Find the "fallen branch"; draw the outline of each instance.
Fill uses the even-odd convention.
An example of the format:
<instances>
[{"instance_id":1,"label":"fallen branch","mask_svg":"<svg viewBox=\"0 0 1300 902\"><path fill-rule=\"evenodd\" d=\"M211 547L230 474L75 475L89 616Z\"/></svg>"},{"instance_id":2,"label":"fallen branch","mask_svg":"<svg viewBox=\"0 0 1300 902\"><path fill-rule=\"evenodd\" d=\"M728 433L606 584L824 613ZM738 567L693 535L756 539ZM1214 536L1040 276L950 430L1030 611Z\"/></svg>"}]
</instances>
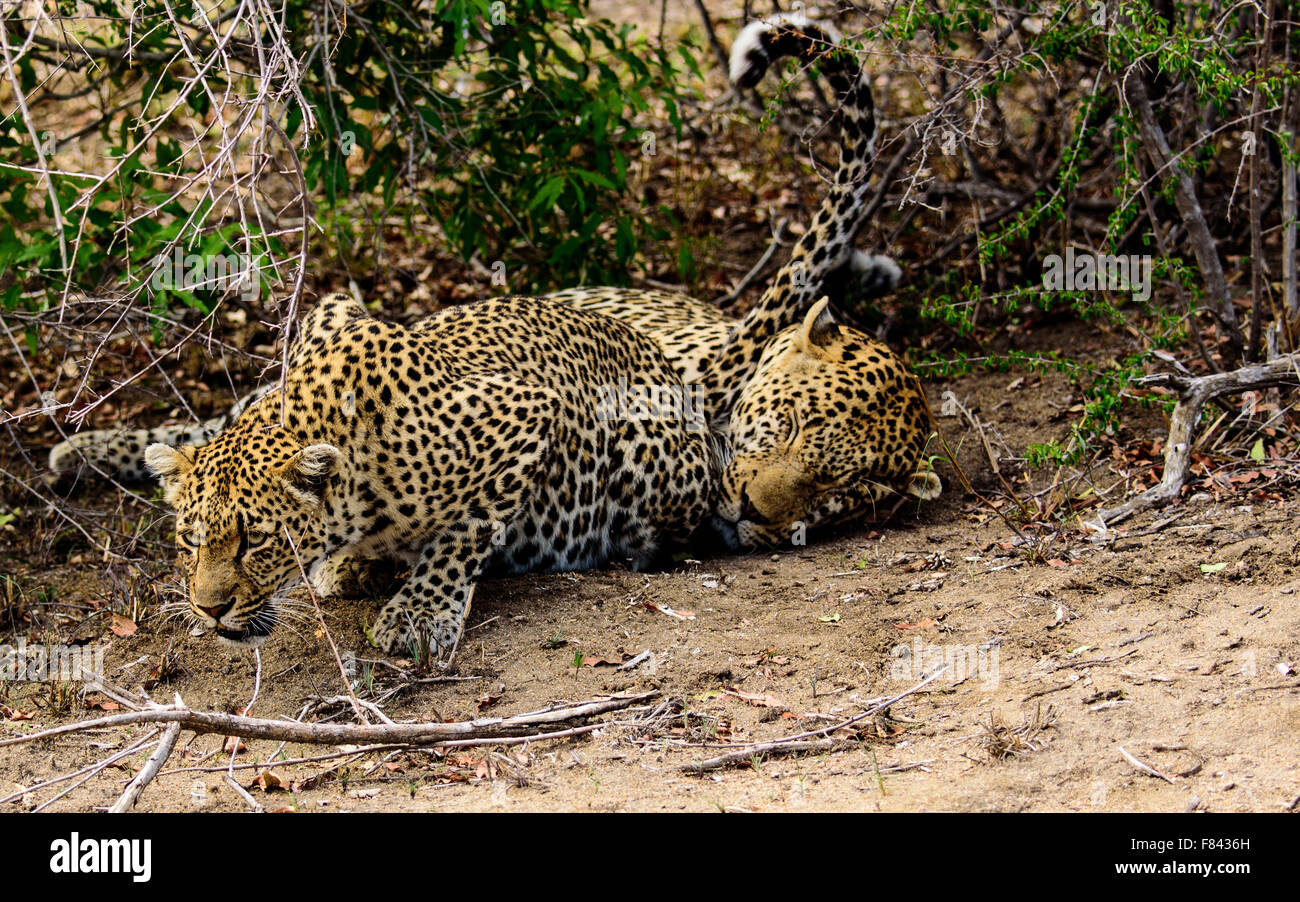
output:
<instances>
[{"instance_id":1,"label":"fallen branch","mask_svg":"<svg viewBox=\"0 0 1300 902\"><path fill-rule=\"evenodd\" d=\"M1140 772L1152 777L1161 779L1171 784L1176 783L1173 779L1138 759L1121 746L1117 746L1118 750L1126 761L1127 761Z\"/></svg>"},{"instance_id":2,"label":"fallen branch","mask_svg":"<svg viewBox=\"0 0 1300 902\"><path fill-rule=\"evenodd\" d=\"M1093 666L1098 666L1112 663L1137 653L1138 649L1134 648L1115 656L1105 658L1076 662L1069 662L1061 664L1054 668L1051 673L1057 672L1063 670L1069 670L1080 669Z\"/></svg>"},{"instance_id":3,"label":"fallen branch","mask_svg":"<svg viewBox=\"0 0 1300 902\"><path fill-rule=\"evenodd\" d=\"M181 730L181 724L173 721L167 727L158 746L137 775L127 786L121 796L109 809L109 813L124 813L134 806L144 788L154 778L173 750Z\"/></svg>"},{"instance_id":4,"label":"fallen branch","mask_svg":"<svg viewBox=\"0 0 1300 902\"><path fill-rule=\"evenodd\" d=\"M767 742L753 743L740 750L728 753L697 763L683 766L683 769L693 773L701 773L725 767L743 761L751 761L755 756L769 753L784 754L807 751L834 751L847 744L847 740L831 738L792 741L787 739L778 739Z\"/></svg>"},{"instance_id":5,"label":"fallen branch","mask_svg":"<svg viewBox=\"0 0 1300 902\"><path fill-rule=\"evenodd\" d=\"M89 680L84 684L83 693L96 692L104 695L131 710L140 710L143 705L151 703L146 699L137 699L132 697L124 690L100 680Z\"/></svg>"},{"instance_id":6,"label":"fallen branch","mask_svg":"<svg viewBox=\"0 0 1300 902\"><path fill-rule=\"evenodd\" d=\"M32 809L33 813L45 810L59 800L86 783L106 768L121 759L138 753L151 742L159 731L155 728L134 744L104 759L75 772L40 782L29 787L22 788L0 799L0 804L4 804L51 786L81 777L82 778L50 799Z\"/></svg>"},{"instance_id":7,"label":"fallen branch","mask_svg":"<svg viewBox=\"0 0 1300 902\"><path fill-rule=\"evenodd\" d=\"M264 813L265 809L252 795L231 776L228 773L224 778L225 782L242 798L254 813Z\"/></svg>"},{"instance_id":8,"label":"fallen branch","mask_svg":"<svg viewBox=\"0 0 1300 902\"><path fill-rule=\"evenodd\" d=\"M649 692L631 696L620 696L549 708L507 717L448 723L340 724L315 724L247 717L220 712L195 711L183 705L172 705L78 722L0 741L1 748L74 732L144 723L174 723L197 734L208 733L252 739L266 739L315 744L362 744L437 745L445 742L527 736L546 731L538 728L597 715L626 708L654 697L657 693Z\"/></svg>"},{"instance_id":9,"label":"fallen branch","mask_svg":"<svg viewBox=\"0 0 1300 902\"><path fill-rule=\"evenodd\" d=\"M833 738L832 734L853 725L886 709L898 701L915 693L942 675L948 668L948 663L944 665L913 687L893 697L880 702L854 717L824 728L765 742L750 743L725 754L700 762L683 765L682 771L699 774L752 759L754 755L767 753L786 754L805 750L832 751L847 744L847 740Z\"/></svg>"},{"instance_id":10,"label":"fallen branch","mask_svg":"<svg viewBox=\"0 0 1300 902\"><path fill-rule=\"evenodd\" d=\"M1204 404L1218 397L1254 389L1297 384L1300 380L1300 354L1288 354L1267 363L1247 366L1228 372L1195 377L1176 373L1159 373L1135 379L1134 388L1169 387L1176 391L1179 399L1171 417L1169 435L1166 443L1163 476L1158 485L1114 508L1098 512L1098 522L1103 529L1145 509L1163 507L1178 497L1187 478L1196 431Z\"/></svg>"}]
</instances>

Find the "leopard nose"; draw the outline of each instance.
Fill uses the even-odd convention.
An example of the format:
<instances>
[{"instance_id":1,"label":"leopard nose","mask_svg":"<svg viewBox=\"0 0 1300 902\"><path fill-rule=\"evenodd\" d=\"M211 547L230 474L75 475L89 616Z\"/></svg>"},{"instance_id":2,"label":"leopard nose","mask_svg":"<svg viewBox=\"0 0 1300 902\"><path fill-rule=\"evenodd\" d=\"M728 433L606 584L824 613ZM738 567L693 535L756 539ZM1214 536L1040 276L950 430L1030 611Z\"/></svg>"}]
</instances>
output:
<instances>
[{"instance_id":1,"label":"leopard nose","mask_svg":"<svg viewBox=\"0 0 1300 902\"><path fill-rule=\"evenodd\" d=\"M195 606L206 615L216 620L218 620L233 607L234 603L233 598L222 604L212 607L208 607L197 605Z\"/></svg>"}]
</instances>

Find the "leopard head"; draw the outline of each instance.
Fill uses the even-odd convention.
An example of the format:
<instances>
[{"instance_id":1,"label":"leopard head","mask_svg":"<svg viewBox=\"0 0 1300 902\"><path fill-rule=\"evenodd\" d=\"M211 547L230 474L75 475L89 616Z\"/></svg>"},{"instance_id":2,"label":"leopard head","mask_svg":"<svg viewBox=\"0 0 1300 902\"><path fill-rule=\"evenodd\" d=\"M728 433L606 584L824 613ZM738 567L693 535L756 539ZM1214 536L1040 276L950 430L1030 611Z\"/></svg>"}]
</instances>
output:
<instances>
[{"instance_id":1,"label":"leopard head","mask_svg":"<svg viewBox=\"0 0 1300 902\"><path fill-rule=\"evenodd\" d=\"M824 298L811 309L803 323L779 333L768 345L753 376L734 406L728 426L733 455L723 474L714 524L730 545L742 547L771 546L800 541L803 531L883 514L878 503L901 493L923 499L937 498L942 486L924 458L931 431L930 415L918 381L886 346L851 328L835 323Z\"/></svg>"},{"instance_id":2,"label":"leopard head","mask_svg":"<svg viewBox=\"0 0 1300 902\"><path fill-rule=\"evenodd\" d=\"M188 588L188 609L200 626L216 634L223 642L245 646L261 645L279 622L284 593L298 583L312 563L323 559L327 551L324 524L334 478L342 464L342 453L331 444L302 445L281 428L234 428L201 448L153 444L146 449L146 465L161 481L166 502L175 510L177 541Z\"/></svg>"}]
</instances>

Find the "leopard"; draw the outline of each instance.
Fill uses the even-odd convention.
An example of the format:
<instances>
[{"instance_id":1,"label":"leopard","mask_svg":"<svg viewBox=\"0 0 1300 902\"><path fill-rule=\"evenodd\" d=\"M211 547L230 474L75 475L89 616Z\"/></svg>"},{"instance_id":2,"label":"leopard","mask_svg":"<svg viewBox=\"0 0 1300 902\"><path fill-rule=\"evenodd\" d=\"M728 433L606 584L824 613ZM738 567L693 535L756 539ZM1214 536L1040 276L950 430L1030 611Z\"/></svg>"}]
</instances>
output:
<instances>
[{"instance_id":1,"label":"leopard","mask_svg":"<svg viewBox=\"0 0 1300 902\"><path fill-rule=\"evenodd\" d=\"M164 500L174 509L191 614L201 627L236 645L260 645L279 623L287 593L303 582L320 595L340 594L353 562L378 555L406 561L410 575L378 614L370 639L390 653L424 640L454 655L478 578L484 573L580 569L621 559L644 569L664 550L708 528L734 549L777 544L804 530L860 519L893 495L932 499L943 487L924 457L932 425L921 384L888 347L837 320L819 289L854 256L874 150L875 126L869 81L829 27L787 15L751 23L736 40L730 61L733 84L750 87L784 56L817 63L840 97L840 166L817 215L754 307L737 322L666 293L651 298L599 292L565 298L508 297L448 308L408 326L377 319L350 293L328 294L301 323L282 382L247 400L234 419L188 443L148 442L143 468L162 483ZM604 401L612 385L648 388L639 414L611 413ZM683 338L669 348L654 338L675 332ZM697 406L671 403L690 396L703 399ZM636 311L622 319L611 307ZM707 336L690 331L707 321Z\"/></svg>"},{"instance_id":2,"label":"leopard","mask_svg":"<svg viewBox=\"0 0 1300 902\"><path fill-rule=\"evenodd\" d=\"M379 320L348 293L325 296L303 322L282 388L251 403L232 424L204 446L149 445L144 455L174 513L191 611L203 625L234 644L254 644L272 631L281 593L305 580L317 595L337 596L344 567L357 558L387 557L405 562L411 574L380 611L371 633L376 645L395 653L424 640L444 654L455 650L480 573L581 569L620 557L642 566L665 544L685 539L709 517L721 468L719 447L700 417L676 417L652 408L643 416L610 416L594 389L627 378L635 385L679 385L655 343L615 320L525 297L510 297L450 308L409 326Z\"/></svg>"}]
</instances>

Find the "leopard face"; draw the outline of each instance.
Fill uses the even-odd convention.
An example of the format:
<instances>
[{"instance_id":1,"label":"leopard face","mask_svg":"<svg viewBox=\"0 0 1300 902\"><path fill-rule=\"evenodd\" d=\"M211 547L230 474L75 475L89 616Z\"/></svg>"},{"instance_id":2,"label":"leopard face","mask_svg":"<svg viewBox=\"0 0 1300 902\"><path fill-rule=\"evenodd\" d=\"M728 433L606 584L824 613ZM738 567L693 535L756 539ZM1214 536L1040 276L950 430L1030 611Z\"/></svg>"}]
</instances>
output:
<instances>
[{"instance_id":1,"label":"leopard face","mask_svg":"<svg viewBox=\"0 0 1300 902\"><path fill-rule=\"evenodd\" d=\"M226 433L204 447L178 449L157 443L146 450L146 465L161 480L167 502L174 508L181 568L187 580L189 611L198 625L217 635L222 642L239 646L259 646L281 620L285 592L303 579L303 564L323 558L327 541L321 522L330 482L340 465L341 453L329 444L302 446L281 429L256 429L249 436L242 431Z\"/></svg>"},{"instance_id":2,"label":"leopard face","mask_svg":"<svg viewBox=\"0 0 1300 902\"><path fill-rule=\"evenodd\" d=\"M835 323L822 300L810 311L803 324L781 332L765 350L754 376L742 392L731 416L730 433L734 453L722 476L714 526L735 547L772 546L799 540L803 530L878 516L877 503L901 493L927 499L938 495L941 486L923 457L932 428L927 406L916 380L888 348L857 331Z\"/></svg>"}]
</instances>

